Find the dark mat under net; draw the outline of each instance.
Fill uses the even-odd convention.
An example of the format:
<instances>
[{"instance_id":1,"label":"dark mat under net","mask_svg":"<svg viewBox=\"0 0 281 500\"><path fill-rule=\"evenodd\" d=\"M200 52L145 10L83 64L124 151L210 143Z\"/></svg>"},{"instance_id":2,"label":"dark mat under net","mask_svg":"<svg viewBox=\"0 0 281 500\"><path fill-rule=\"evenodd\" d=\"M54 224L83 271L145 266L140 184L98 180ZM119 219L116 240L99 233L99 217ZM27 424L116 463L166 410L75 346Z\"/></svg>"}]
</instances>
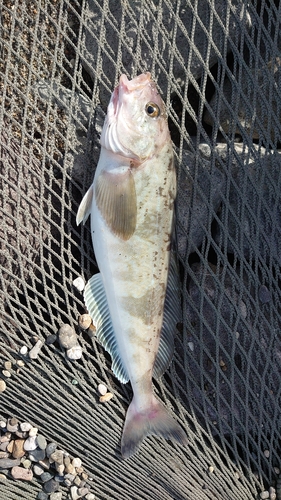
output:
<instances>
[{"instance_id":1,"label":"dark mat under net","mask_svg":"<svg viewBox=\"0 0 281 500\"><path fill-rule=\"evenodd\" d=\"M281 466L281 383L280 285L281 245L281 154L281 37L279 0L194 0L120 0L113 2L106 0L2 0L1 8L0 109L0 281L0 375L7 387L0 395L0 421L12 417L37 427L46 439L82 461L97 500L216 500L278 499L278 477ZM99 137L110 96L122 73L131 77L150 70L166 102L178 173L177 234L182 296L182 323L178 326L173 362L161 380L154 383L155 392L186 431L189 443L186 448L153 436L145 439L137 455L128 460L121 459L120 442L126 411L133 394L130 386L120 384L111 372L111 359L93 336L79 328L78 317L86 312L81 293L72 282L78 277L86 281L98 271L92 247L89 222L78 228L75 222L77 208L91 182L99 155ZM35 499L42 486L36 477L31 481L14 480L8 472L6 480L0 478L0 500ZM80 360L70 361L54 336L63 324L70 324L77 333L83 354ZM114 397L106 403L99 403L98 383L105 384ZM29 351L39 339L44 343L36 359L20 352L24 345ZM62 485L62 498L68 498L69 490ZM13 364L7 377L7 360Z\"/></svg>"}]
</instances>

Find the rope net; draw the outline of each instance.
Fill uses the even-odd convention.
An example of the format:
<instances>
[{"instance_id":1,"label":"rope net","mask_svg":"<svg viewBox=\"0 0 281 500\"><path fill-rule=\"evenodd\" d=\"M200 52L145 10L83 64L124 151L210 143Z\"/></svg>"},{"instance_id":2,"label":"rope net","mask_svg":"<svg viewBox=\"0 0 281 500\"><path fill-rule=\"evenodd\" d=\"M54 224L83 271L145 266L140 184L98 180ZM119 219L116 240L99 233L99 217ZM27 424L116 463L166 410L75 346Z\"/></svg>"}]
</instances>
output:
<instances>
[{"instance_id":1,"label":"rope net","mask_svg":"<svg viewBox=\"0 0 281 500\"><path fill-rule=\"evenodd\" d=\"M148 0L117 1L101 0L3 0L1 9L0 108L0 211L0 279L0 365L12 361L11 377L5 379L7 387L0 395L0 418L16 417L37 427L46 438L82 461L97 499L160 500L255 499L263 491L276 484L280 462L281 419L280 378L281 368L280 310L281 178L280 173L281 113L281 8L279 1L205 0ZM146 438L136 456L124 462L120 456L120 441L125 415L132 396L130 385L121 385L111 372L111 359L97 341L78 327L78 316L86 312L81 293L72 284L79 275L86 281L98 271L92 247L89 223L77 228L75 218L78 206L91 181L99 155L99 137L110 96L122 72L131 77L149 70L158 84L167 107L178 170L177 234L182 292L183 319L178 331L173 362L161 380L154 383L156 393L187 432L189 443L187 449L155 437ZM44 342L66 322L76 329L83 352L82 358L71 363L57 341L44 344L37 359L30 360L19 352L23 345L31 349L38 338ZM35 478L32 482L14 481L9 477L0 484L0 499L35 499L41 486ZM100 404L97 386L102 381L115 396L106 404ZM18 359L26 364L18 368Z\"/></svg>"}]
</instances>

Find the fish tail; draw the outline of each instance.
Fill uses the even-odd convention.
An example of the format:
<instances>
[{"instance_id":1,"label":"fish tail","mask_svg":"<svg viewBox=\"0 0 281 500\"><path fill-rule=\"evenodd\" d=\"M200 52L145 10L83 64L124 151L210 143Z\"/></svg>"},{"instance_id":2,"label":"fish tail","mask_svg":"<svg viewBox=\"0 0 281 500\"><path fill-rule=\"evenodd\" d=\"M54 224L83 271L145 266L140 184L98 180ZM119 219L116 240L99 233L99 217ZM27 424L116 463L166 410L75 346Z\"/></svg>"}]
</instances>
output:
<instances>
[{"instance_id":1,"label":"fish tail","mask_svg":"<svg viewBox=\"0 0 281 500\"><path fill-rule=\"evenodd\" d=\"M180 426L169 413L165 407L153 395L150 407L143 412L139 412L136 407L134 397L128 409L125 422L121 443L121 453L124 458L128 458L134 454L145 437L149 435L156 435L168 439L176 441L183 445L187 445L187 436Z\"/></svg>"}]
</instances>

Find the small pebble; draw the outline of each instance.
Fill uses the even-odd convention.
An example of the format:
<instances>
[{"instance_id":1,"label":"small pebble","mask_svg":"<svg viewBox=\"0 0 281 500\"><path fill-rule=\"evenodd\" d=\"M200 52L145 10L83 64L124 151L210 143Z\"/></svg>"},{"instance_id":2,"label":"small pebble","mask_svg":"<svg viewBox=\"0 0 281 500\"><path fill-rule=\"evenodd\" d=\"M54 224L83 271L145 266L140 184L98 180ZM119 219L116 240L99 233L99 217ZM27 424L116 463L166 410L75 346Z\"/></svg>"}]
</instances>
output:
<instances>
[{"instance_id":1,"label":"small pebble","mask_svg":"<svg viewBox=\"0 0 281 500\"><path fill-rule=\"evenodd\" d=\"M74 329L69 324L65 324L60 327L60 328L58 332L58 336L60 344L63 348L67 349L71 349L71 348L76 346L77 344L77 335Z\"/></svg>"},{"instance_id":2,"label":"small pebble","mask_svg":"<svg viewBox=\"0 0 281 500\"><path fill-rule=\"evenodd\" d=\"M193 353L194 350L194 343L192 342L188 342L187 344L189 348Z\"/></svg>"},{"instance_id":3,"label":"small pebble","mask_svg":"<svg viewBox=\"0 0 281 500\"><path fill-rule=\"evenodd\" d=\"M213 466L209 466L208 470L209 470L210 473L213 473L214 471L214 467Z\"/></svg>"},{"instance_id":4,"label":"small pebble","mask_svg":"<svg viewBox=\"0 0 281 500\"><path fill-rule=\"evenodd\" d=\"M25 365L24 361L22 360L17 360L16 363L18 367L24 367Z\"/></svg>"},{"instance_id":5,"label":"small pebble","mask_svg":"<svg viewBox=\"0 0 281 500\"><path fill-rule=\"evenodd\" d=\"M31 481L33 477L33 473L31 469L26 469L22 467L18 466L14 466L11 470L11 474L14 479L18 479L26 481Z\"/></svg>"},{"instance_id":6,"label":"small pebble","mask_svg":"<svg viewBox=\"0 0 281 500\"><path fill-rule=\"evenodd\" d=\"M33 468L33 471L36 476L42 476L40 475L44 473L44 471L43 467L37 464L35 464Z\"/></svg>"},{"instance_id":7,"label":"small pebble","mask_svg":"<svg viewBox=\"0 0 281 500\"><path fill-rule=\"evenodd\" d=\"M43 472L40 476L40 480L44 483L51 480L52 478L53 480L53 475L51 473L47 472Z\"/></svg>"},{"instance_id":8,"label":"small pebble","mask_svg":"<svg viewBox=\"0 0 281 500\"><path fill-rule=\"evenodd\" d=\"M20 459L13 459L5 458L1 458L0 461L0 469L9 469L15 466L19 466L20 464Z\"/></svg>"},{"instance_id":9,"label":"small pebble","mask_svg":"<svg viewBox=\"0 0 281 500\"><path fill-rule=\"evenodd\" d=\"M108 402L113 396L113 394L109 392L108 392L104 395L100 396L99 401L103 403L106 402Z\"/></svg>"},{"instance_id":10,"label":"small pebble","mask_svg":"<svg viewBox=\"0 0 281 500\"><path fill-rule=\"evenodd\" d=\"M46 455L45 450L43 450L38 447L39 448L37 448L29 453L29 457L31 461L36 462L43 461Z\"/></svg>"},{"instance_id":11,"label":"small pebble","mask_svg":"<svg viewBox=\"0 0 281 500\"><path fill-rule=\"evenodd\" d=\"M75 485L79 488L81 484L81 480L79 476L76 476L74 480L74 485Z\"/></svg>"},{"instance_id":12,"label":"small pebble","mask_svg":"<svg viewBox=\"0 0 281 500\"><path fill-rule=\"evenodd\" d=\"M77 345L69 349L67 349L66 353L67 357L71 360L77 360L81 358L82 356L82 349L80 345Z\"/></svg>"},{"instance_id":13,"label":"small pebble","mask_svg":"<svg viewBox=\"0 0 281 500\"><path fill-rule=\"evenodd\" d=\"M7 424L7 431L14 433L15 432L18 430L18 426L19 422L15 417L8 419Z\"/></svg>"},{"instance_id":14,"label":"small pebble","mask_svg":"<svg viewBox=\"0 0 281 500\"><path fill-rule=\"evenodd\" d=\"M41 450L45 450L47 446L47 442L45 437L43 435L39 434L37 436L37 445Z\"/></svg>"},{"instance_id":15,"label":"small pebble","mask_svg":"<svg viewBox=\"0 0 281 500\"><path fill-rule=\"evenodd\" d=\"M14 444L12 454L14 458L21 458L25 455L24 444L25 440L23 439L18 439L14 441Z\"/></svg>"},{"instance_id":16,"label":"small pebble","mask_svg":"<svg viewBox=\"0 0 281 500\"><path fill-rule=\"evenodd\" d=\"M5 481L7 478L8 477L4 474L0 473L0 482L3 481Z\"/></svg>"},{"instance_id":17,"label":"small pebble","mask_svg":"<svg viewBox=\"0 0 281 500\"><path fill-rule=\"evenodd\" d=\"M43 341L42 341L39 339L29 352L29 355L30 359L37 359L41 349L43 345Z\"/></svg>"},{"instance_id":18,"label":"small pebble","mask_svg":"<svg viewBox=\"0 0 281 500\"><path fill-rule=\"evenodd\" d=\"M263 500L268 499L269 497L269 493L268 491L264 491L260 493L260 499Z\"/></svg>"},{"instance_id":19,"label":"small pebble","mask_svg":"<svg viewBox=\"0 0 281 500\"><path fill-rule=\"evenodd\" d=\"M50 463L48 458L44 458L46 459L39 461L39 465L43 467L41 468L44 468L44 470L49 470L50 468Z\"/></svg>"},{"instance_id":20,"label":"small pebble","mask_svg":"<svg viewBox=\"0 0 281 500\"><path fill-rule=\"evenodd\" d=\"M269 499L272 500L276 500L276 491L274 487L273 489L272 485L269 489Z\"/></svg>"},{"instance_id":21,"label":"small pebble","mask_svg":"<svg viewBox=\"0 0 281 500\"><path fill-rule=\"evenodd\" d=\"M103 397L107 392L107 387L103 384L99 384L98 387L98 391Z\"/></svg>"},{"instance_id":22,"label":"small pebble","mask_svg":"<svg viewBox=\"0 0 281 500\"><path fill-rule=\"evenodd\" d=\"M65 467L63 463L61 464L56 463L56 470L59 476L62 476L64 472Z\"/></svg>"},{"instance_id":23,"label":"small pebble","mask_svg":"<svg viewBox=\"0 0 281 500\"><path fill-rule=\"evenodd\" d=\"M31 461L29 459L25 459L21 462L22 466L26 469L29 469L31 466Z\"/></svg>"},{"instance_id":24,"label":"small pebble","mask_svg":"<svg viewBox=\"0 0 281 500\"><path fill-rule=\"evenodd\" d=\"M52 479L44 483L43 487L45 492L47 493L51 493L57 491L59 488L59 484L54 480Z\"/></svg>"},{"instance_id":25,"label":"small pebble","mask_svg":"<svg viewBox=\"0 0 281 500\"><path fill-rule=\"evenodd\" d=\"M92 319L90 315L88 314L84 314L80 316L78 322L81 329L86 330L89 328L92 322Z\"/></svg>"},{"instance_id":26,"label":"small pebble","mask_svg":"<svg viewBox=\"0 0 281 500\"><path fill-rule=\"evenodd\" d=\"M27 422L22 422L24 423L20 423L20 429L24 432L29 432L32 427L32 425L31 424Z\"/></svg>"},{"instance_id":27,"label":"small pebble","mask_svg":"<svg viewBox=\"0 0 281 500\"><path fill-rule=\"evenodd\" d=\"M81 292L83 291L85 287L85 283L82 277L77 277L77 278L73 280L73 285L77 290Z\"/></svg>"},{"instance_id":28,"label":"small pebble","mask_svg":"<svg viewBox=\"0 0 281 500\"><path fill-rule=\"evenodd\" d=\"M271 294L269 290L265 285L261 285L258 292L259 299L262 303L266 303L270 302L271 298Z\"/></svg>"},{"instance_id":29,"label":"small pebble","mask_svg":"<svg viewBox=\"0 0 281 500\"><path fill-rule=\"evenodd\" d=\"M29 436L32 437L37 436L38 430L39 429L35 427L31 427L31 429L29 431Z\"/></svg>"},{"instance_id":30,"label":"small pebble","mask_svg":"<svg viewBox=\"0 0 281 500\"><path fill-rule=\"evenodd\" d=\"M95 500L95 495L92 493L88 493L85 497L86 500Z\"/></svg>"},{"instance_id":31,"label":"small pebble","mask_svg":"<svg viewBox=\"0 0 281 500\"><path fill-rule=\"evenodd\" d=\"M72 380L72 385L78 385L79 382L75 379Z\"/></svg>"},{"instance_id":32,"label":"small pebble","mask_svg":"<svg viewBox=\"0 0 281 500\"><path fill-rule=\"evenodd\" d=\"M49 457L50 458L55 462L59 464L63 464L63 452L61 450L57 450L53 452Z\"/></svg>"},{"instance_id":33,"label":"small pebble","mask_svg":"<svg viewBox=\"0 0 281 500\"><path fill-rule=\"evenodd\" d=\"M269 450L264 450L264 456L267 458L269 458L270 454Z\"/></svg>"},{"instance_id":34,"label":"small pebble","mask_svg":"<svg viewBox=\"0 0 281 500\"><path fill-rule=\"evenodd\" d=\"M4 392L6 388L6 382L4 380L0 379L0 393Z\"/></svg>"},{"instance_id":35,"label":"small pebble","mask_svg":"<svg viewBox=\"0 0 281 500\"><path fill-rule=\"evenodd\" d=\"M70 462L69 464L65 466L65 470L66 474L69 474L74 476L75 478L76 473L75 468Z\"/></svg>"},{"instance_id":36,"label":"small pebble","mask_svg":"<svg viewBox=\"0 0 281 500\"><path fill-rule=\"evenodd\" d=\"M36 440L36 436L32 436L27 438L24 444L24 450L27 451L32 451L36 449L37 445Z\"/></svg>"},{"instance_id":37,"label":"small pebble","mask_svg":"<svg viewBox=\"0 0 281 500\"><path fill-rule=\"evenodd\" d=\"M36 500L48 500L49 498L48 494L42 491L38 492L38 494L36 498L38 499Z\"/></svg>"},{"instance_id":38,"label":"small pebble","mask_svg":"<svg viewBox=\"0 0 281 500\"><path fill-rule=\"evenodd\" d=\"M278 467L274 467L274 470L277 475L281 474L280 473L280 469Z\"/></svg>"},{"instance_id":39,"label":"small pebble","mask_svg":"<svg viewBox=\"0 0 281 500\"><path fill-rule=\"evenodd\" d=\"M12 368L12 363L11 361L8 361L4 362L4 367L5 369L10 371Z\"/></svg>"},{"instance_id":40,"label":"small pebble","mask_svg":"<svg viewBox=\"0 0 281 500\"><path fill-rule=\"evenodd\" d=\"M2 370L2 374L7 378L10 378L11 376L11 375L10 371L6 370Z\"/></svg>"},{"instance_id":41,"label":"small pebble","mask_svg":"<svg viewBox=\"0 0 281 500\"><path fill-rule=\"evenodd\" d=\"M77 468L81 467L82 463L81 459L77 457L72 460L72 465L76 468Z\"/></svg>"},{"instance_id":42,"label":"small pebble","mask_svg":"<svg viewBox=\"0 0 281 500\"><path fill-rule=\"evenodd\" d=\"M62 498L62 492L54 492L52 493L51 494L49 498L51 499L49 500L61 500Z\"/></svg>"},{"instance_id":43,"label":"small pebble","mask_svg":"<svg viewBox=\"0 0 281 500\"><path fill-rule=\"evenodd\" d=\"M54 480L60 483L63 483L65 479L64 475L56 475L54 478Z\"/></svg>"},{"instance_id":44,"label":"small pebble","mask_svg":"<svg viewBox=\"0 0 281 500\"><path fill-rule=\"evenodd\" d=\"M77 486L73 485L75 486L71 486L70 491L71 495L71 499L74 500L78 500L79 498L78 490Z\"/></svg>"},{"instance_id":45,"label":"small pebble","mask_svg":"<svg viewBox=\"0 0 281 500\"><path fill-rule=\"evenodd\" d=\"M57 447L57 444L53 442L52 442L48 444L46 448L46 456L49 457L50 457L50 455L54 453Z\"/></svg>"},{"instance_id":46,"label":"small pebble","mask_svg":"<svg viewBox=\"0 0 281 500\"><path fill-rule=\"evenodd\" d=\"M26 347L25 345L21 347L20 352L21 355L26 355L28 351L27 345Z\"/></svg>"},{"instance_id":47,"label":"small pebble","mask_svg":"<svg viewBox=\"0 0 281 500\"><path fill-rule=\"evenodd\" d=\"M48 335L45 341L46 345L50 345L54 343L57 339L57 335L55 334L51 334L49 335Z\"/></svg>"},{"instance_id":48,"label":"small pebble","mask_svg":"<svg viewBox=\"0 0 281 500\"><path fill-rule=\"evenodd\" d=\"M14 444L14 440L11 440L8 444L6 448L6 451L10 453L14 452L13 451ZM13 457L16 458L18 457Z\"/></svg>"},{"instance_id":49,"label":"small pebble","mask_svg":"<svg viewBox=\"0 0 281 500\"><path fill-rule=\"evenodd\" d=\"M80 497L84 497L89 493L89 489L86 487L82 487L84 488L79 488L78 490L78 494Z\"/></svg>"},{"instance_id":50,"label":"small pebble","mask_svg":"<svg viewBox=\"0 0 281 500\"><path fill-rule=\"evenodd\" d=\"M2 429L6 428L7 423L6 422L2 420L1 422L0 420L0 428Z\"/></svg>"}]
</instances>

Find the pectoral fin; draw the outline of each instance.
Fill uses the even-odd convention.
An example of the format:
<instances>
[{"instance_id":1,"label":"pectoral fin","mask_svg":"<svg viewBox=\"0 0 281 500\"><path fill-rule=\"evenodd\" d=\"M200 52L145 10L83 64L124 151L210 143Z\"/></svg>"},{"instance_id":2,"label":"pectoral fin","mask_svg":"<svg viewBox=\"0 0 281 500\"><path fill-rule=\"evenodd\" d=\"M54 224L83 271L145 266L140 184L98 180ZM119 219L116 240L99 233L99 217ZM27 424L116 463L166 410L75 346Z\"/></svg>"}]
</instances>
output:
<instances>
[{"instance_id":1,"label":"pectoral fin","mask_svg":"<svg viewBox=\"0 0 281 500\"><path fill-rule=\"evenodd\" d=\"M89 215L90 215L92 203L93 193L93 185L91 185L91 186L84 196L79 206L76 218L76 224L79 225L83 220L84 225L86 221Z\"/></svg>"},{"instance_id":2,"label":"pectoral fin","mask_svg":"<svg viewBox=\"0 0 281 500\"><path fill-rule=\"evenodd\" d=\"M120 167L113 172L102 171L97 180L95 189L96 203L107 225L115 235L124 240L128 240L133 234L136 228L137 210L137 203L134 179L132 173L128 167Z\"/></svg>"}]
</instances>

